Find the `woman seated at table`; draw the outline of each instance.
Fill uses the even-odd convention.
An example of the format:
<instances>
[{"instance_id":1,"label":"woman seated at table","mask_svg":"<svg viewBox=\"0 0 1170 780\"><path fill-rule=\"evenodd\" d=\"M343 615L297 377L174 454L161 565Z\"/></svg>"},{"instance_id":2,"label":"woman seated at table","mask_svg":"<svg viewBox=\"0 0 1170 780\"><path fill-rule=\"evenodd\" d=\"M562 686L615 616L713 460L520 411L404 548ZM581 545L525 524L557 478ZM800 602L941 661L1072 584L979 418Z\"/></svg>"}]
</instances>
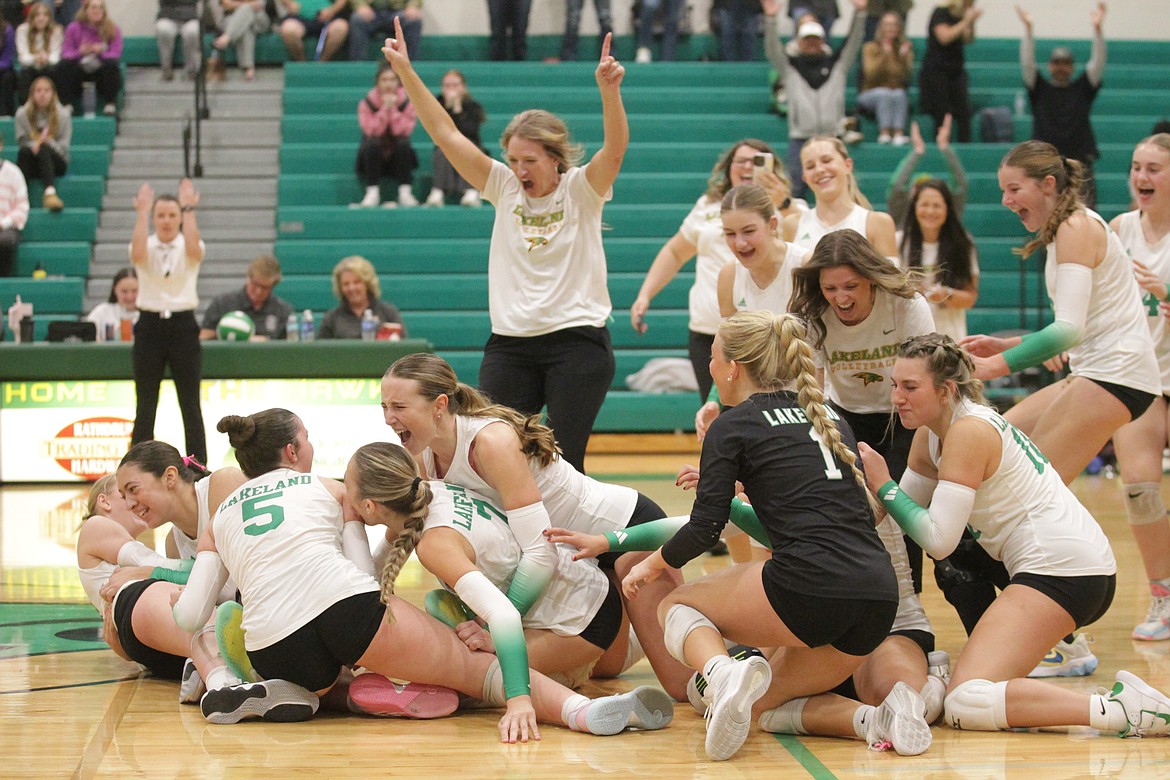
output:
<instances>
[{"instance_id":1,"label":"woman seated at table","mask_svg":"<svg viewBox=\"0 0 1170 780\"><path fill-rule=\"evenodd\" d=\"M338 306L325 314L318 335L319 339L359 339L362 335L362 319L365 312L370 310L379 323L403 323L402 317L397 307L381 299L381 292L376 270L369 260L356 255L342 259L333 270L333 292L340 302ZM405 337L405 328L401 334Z\"/></svg>"}]
</instances>

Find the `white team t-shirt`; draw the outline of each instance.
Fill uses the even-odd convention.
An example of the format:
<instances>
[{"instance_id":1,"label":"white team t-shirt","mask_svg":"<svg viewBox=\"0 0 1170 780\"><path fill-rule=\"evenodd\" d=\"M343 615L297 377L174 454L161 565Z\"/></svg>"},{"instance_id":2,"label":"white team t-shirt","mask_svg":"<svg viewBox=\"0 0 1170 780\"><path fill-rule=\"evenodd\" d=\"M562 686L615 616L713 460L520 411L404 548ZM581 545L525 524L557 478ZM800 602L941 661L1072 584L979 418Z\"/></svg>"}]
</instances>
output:
<instances>
[{"instance_id":1,"label":"white team t-shirt","mask_svg":"<svg viewBox=\"0 0 1170 780\"><path fill-rule=\"evenodd\" d=\"M607 269L601 234L602 206L612 198L612 190L604 196L596 194L585 175L587 166L571 168L563 174L555 190L542 198L528 197L508 166L494 160L482 195L496 208L489 253L489 308L493 334L527 338L579 326L604 327L613 311L607 285Z\"/></svg>"},{"instance_id":2,"label":"white team t-shirt","mask_svg":"<svg viewBox=\"0 0 1170 780\"><path fill-rule=\"evenodd\" d=\"M724 239L721 216L721 200L709 198L705 193L696 203L679 228L679 234L696 248L695 278L689 294L689 328L692 332L714 335L721 320L717 295L717 281L720 270L729 263L735 262L735 257Z\"/></svg>"},{"instance_id":3,"label":"white team t-shirt","mask_svg":"<svg viewBox=\"0 0 1170 780\"><path fill-rule=\"evenodd\" d=\"M163 243L152 233L147 240L147 260L144 264L135 266L139 282L137 305L139 310L154 312L195 310L198 305L197 282L200 263L188 262L184 237L181 231L171 243ZM205 243L200 240L200 256L205 256Z\"/></svg>"},{"instance_id":4,"label":"white team t-shirt","mask_svg":"<svg viewBox=\"0 0 1170 780\"><path fill-rule=\"evenodd\" d=\"M906 299L875 288L875 298L872 311L866 319L855 325L844 325L830 308L820 317L827 333L818 357L825 372L828 398L843 408L853 413L878 413L891 411L891 374L900 343L912 337L934 332L935 326L928 302L919 294Z\"/></svg>"}]
</instances>

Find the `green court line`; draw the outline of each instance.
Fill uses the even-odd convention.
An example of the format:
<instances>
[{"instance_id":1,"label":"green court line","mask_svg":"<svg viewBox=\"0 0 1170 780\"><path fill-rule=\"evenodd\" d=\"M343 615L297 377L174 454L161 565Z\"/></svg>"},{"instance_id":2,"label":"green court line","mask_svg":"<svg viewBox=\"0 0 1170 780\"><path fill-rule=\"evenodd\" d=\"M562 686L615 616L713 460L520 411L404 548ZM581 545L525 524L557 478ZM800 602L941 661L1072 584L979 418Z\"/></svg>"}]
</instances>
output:
<instances>
[{"instance_id":1,"label":"green court line","mask_svg":"<svg viewBox=\"0 0 1170 780\"><path fill-rule=\"evenodd\" d=\"M817 780L836 780L836 776L821 762L811 752L796 736L785 734L773 734L775 738L810 775Z\"/></svg>"}]
</instances>

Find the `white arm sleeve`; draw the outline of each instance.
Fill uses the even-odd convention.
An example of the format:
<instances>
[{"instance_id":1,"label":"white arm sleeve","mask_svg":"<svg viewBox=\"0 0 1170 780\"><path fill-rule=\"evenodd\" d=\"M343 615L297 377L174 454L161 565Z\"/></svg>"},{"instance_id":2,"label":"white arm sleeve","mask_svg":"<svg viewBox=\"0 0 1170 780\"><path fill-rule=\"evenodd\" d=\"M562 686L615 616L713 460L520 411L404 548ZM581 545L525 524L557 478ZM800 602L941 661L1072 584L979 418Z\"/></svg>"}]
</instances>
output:
<instances>
[{"instance_id":1,"label":"white arm sleeve","mask_svg":"<svg viewBox=\"0 0 1170 780\"><path fill-rule=\"evenodd\" d=\"M177 625L184 630L193 633L200 629L209 619L216 604L217 595L228 579L229 574L218 553L214 551L205 550L198 553L189 580L173 610L173 616Z\"/></svg>"},{"instance_id":2,"label":"white arm sleeve","mask_svg":"<svg viewBox=\"0 0 1170 780\"><path fill-rule=\"evenodd\" d=\"M933 494L938 484L938 480L929 478L907 466L899 482L899 486L903 492L922 508L930 505Z\"/></svg>"},{"instance_id":3,"label":"white arm sleeve","mask_svg":"<svg viewBox=\"0 0 1170 780\"><path fill-rule=\"evenodd\" d=\"M180 568L181 560L168 558L158 553L144 544L133 539L125 544L119 549L117 560L118 566L147 566L174 569Z\"/></svg>"},{"instance_id":4,"label":"white arm sleeve","mask_svg":"<svg viewBox=\"0 0 1170 780\"><path fill-rule=\"evenodd\" d=\"M372 558L364 523L359 521L348 521L344 523L341 538L343 554L362 571L376 577L373 558Z\"/></svg>"},{"instance_id":5,"label":"white arm sleeve","mask_svg":"<svg viewBox=\"0 0 1170 780\"><path fill-rule=\"evenodd\" d=\"M1055 320L1069 323L1076 329L1078 342L1083 337L1092 290L1092 269L1079 263L1057 263L1056 274L1056 289L1053 302Z\"/></svg>"},{"instance_id":6,"label":"white arm sleeve","mask_svg":"<svg viewBox=\"0 0 1170 780\"><path fill-rule=\"evenodd\" d=\"M953 552L957 546L972 511L976 492L973 488L944 480L939 482L934 492L929 511L930 527L922 539L915 538L926 553L936 560L944 558Z\"/></svg>"}]
</instances>

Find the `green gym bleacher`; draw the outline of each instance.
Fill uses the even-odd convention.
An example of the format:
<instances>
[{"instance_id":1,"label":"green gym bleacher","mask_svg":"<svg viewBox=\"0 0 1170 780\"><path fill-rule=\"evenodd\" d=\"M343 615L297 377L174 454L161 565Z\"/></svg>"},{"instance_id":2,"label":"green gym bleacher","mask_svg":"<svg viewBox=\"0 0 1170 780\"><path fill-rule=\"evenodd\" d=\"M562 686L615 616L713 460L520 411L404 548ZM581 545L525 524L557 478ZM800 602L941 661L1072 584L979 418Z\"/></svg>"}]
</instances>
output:
<instances>
[{"instance_id":1,"label":"green gym bleacher","mask_svg":"<svg viewBox=\"0 0 1170 780\"><path fill-rule=\"evenodd\" d=\"M22 236L12 277L0 278L0 304L5 310L18 296L34 305L35 339L45 339L49 321L79 316L83 311L83 299L111 156L117 122L111 117L74 118L68 173L57 181L57 191L67 206L63 212L51 213L40 207L44 189L39 181L29 182L30 215ZM0 118L0 133L5 141L2 157L14 163L18 149L12 117ZM35 279L31 276L38 267L46 273L46 279Z\"/></svg>"}]
</instances>

